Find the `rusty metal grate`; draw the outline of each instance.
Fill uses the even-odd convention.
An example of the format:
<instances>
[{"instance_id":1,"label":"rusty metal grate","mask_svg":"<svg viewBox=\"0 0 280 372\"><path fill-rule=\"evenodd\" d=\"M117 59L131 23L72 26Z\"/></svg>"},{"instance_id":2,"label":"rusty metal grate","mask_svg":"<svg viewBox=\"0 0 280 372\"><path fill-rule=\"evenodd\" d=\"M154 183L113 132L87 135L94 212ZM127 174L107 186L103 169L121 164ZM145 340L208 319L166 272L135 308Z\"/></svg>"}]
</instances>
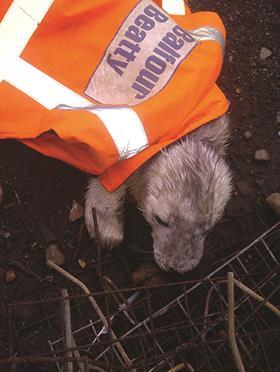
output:
<instances>
[{"instance_id":1,"label":"rusty metal grate","mask_svg":"<svg viewBox=\"0 0 280 372\"><path fill-rule=\"evenodd\" d=\"M88 285L95 290L92 294L109 323L108 331L89 303L89 296L84 294L76 285L66 280L60 281L57 285L47 286L38 290L31 300L6 303L8 328L0 333L0 341L4 346L1 352L0 371L88 371L92 370L103 371L193 371L210 372L235 371L236 367L229 344L227 331L228 323L227 272L233 272L236 279L276 306L279 306L280 234L280 222L268 230L251 244L242 249L202 279L166 284L154 287L146 287L119 289L108 277L105 291L92 284L98 279L93 271L87 279ZM246 371L280 371L280 320L263 302L258 302L236 287L234 308L237 343ZM63 300L59 291L61 287L67 288L71 307L72 346L66 349L64 341L62 307ZM126 360L117 346L118 341L128 358Z\"/></svg>"}]
</instances>

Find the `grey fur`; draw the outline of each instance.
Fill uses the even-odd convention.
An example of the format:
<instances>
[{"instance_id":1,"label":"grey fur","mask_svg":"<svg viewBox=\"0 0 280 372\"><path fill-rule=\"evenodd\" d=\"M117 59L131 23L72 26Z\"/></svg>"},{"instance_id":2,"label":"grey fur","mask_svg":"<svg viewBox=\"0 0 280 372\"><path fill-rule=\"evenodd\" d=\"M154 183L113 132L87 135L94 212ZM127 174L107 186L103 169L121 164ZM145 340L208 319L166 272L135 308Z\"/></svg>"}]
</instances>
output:
<instances>
[{"instance_id":1,"label":"grey fur","mask_svg":"<svg viewBox=\"0 0 280 372\"><path fill-rule=\"evenodd\" d=\"M90 235L94 238L94 228L91 211L93 206L96 210L101 238L104 246L113 247L119 244L123 239L123 213L125 193L130 192L133 196L139 208L152 228L154 257L159 266L165 270L173 269L181 273L194 269L198 264L203 254L205 237L220 218L230 197L231 191L231 174L229 168L224 159L224 155L229 136L229 124L228 117L224 115L191 133L162 151L145 164L133 175L128 179L126 183L113 193L106 192L97 178L92 178L87 189L85 204L85 222Z\"/></svg>"}]
</instances>

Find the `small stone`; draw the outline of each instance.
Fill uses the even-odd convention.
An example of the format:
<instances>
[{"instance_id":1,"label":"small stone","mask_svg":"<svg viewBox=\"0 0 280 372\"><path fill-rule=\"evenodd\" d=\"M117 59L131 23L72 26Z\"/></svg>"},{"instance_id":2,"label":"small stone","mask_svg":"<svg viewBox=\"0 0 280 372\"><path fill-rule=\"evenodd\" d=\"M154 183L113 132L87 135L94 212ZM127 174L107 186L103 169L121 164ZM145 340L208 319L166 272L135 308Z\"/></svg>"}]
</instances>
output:
<instances>
[{"instance_id":1,"label":"small stone","mask_svg":"<svg viewBox=\"0 0 280 372\"><path fill-rule=\"evenodd\" d=\"M76 221L84 216L84 209L82 205L78 202L75 200L73 200L71 209L69 215L69 221L72 222Z\"/></svg>"},{"instance_id":2,"label":"small stone","mask_svg":"<svg viewBox=\"0 0 280 372\"><path fill-rule=\"evenodd\" d=\"M241 91L240 88L236 88L236 90L235 90L238 95L240 95Z\"/></svg>"},{"instance_id":3,"label":"small stone","mask_svg":"<svg viewBox=\"0 0 280 372\"><path fill-rule=\"evenodd\" d=\"M64 263L65 259L64 255L62 253L59 249L56 244L51 244L47 247L45 255L46 260L49 260L53 262L58 265L62 265Z\"/></svg>"},{"instance_id":4,"label":"small stone","mask_svg":"<svg viewBox=\"0 0 280 372\"><path fill-rule=\"evenodd\" d=\"M270 160L270 156L266 150L264 149L260 149L255 152L255 159L259 161L268 161Z\"/></svg>"},{"instance_id":5,"label":"small stone","mask_svg":"<svg viewBox=\"0 0 280 372\"><path fill-rule=\"evenodd\" d=\"M11 233L9 232L4 232L3 236L5 239L9 239L11 237Z\"/></svg>"},{"instance_id":6,"label":"small stone","mask_svg":"<svg viewBox=\"0 0 280 372\"><path fill-rule=\"evenodd\" d=\"M265 47L262 47L260 51L260 55L259 56L261 60L265 60L266 59L272 55L272 51L269 49Z\"/></svg>"},{"instance_id":7,"label":"small stone","mask_svg":"<svg viewBox=\"0 0 280 372\"><path fill-rule=\"evenodd\" d=\"M86 263L81 257L78 261L80 267L83 269L86 267Z\"/></svg>"},{"instance_id":8,"label":"small stone","mask_svg":"<svg viewBox=\"0 0 280 372\"><path fill-rule=\"evenodd\" d=\"M232 63L233 61L233 56L231 55L229 55L229 62Z\"/></svg>"},{"instance_id":9,"label":"small stone","mask_svg":"<svg viewBox=\"0 0 280 372\"><path fill-rule=\"evenodd\" d=\"M244 137L247 139L253 138L251 137L253 136L252 132L251 132L248 130L247 129L244 133Z\"/></svg>"},{"instance_id":10,"label":"small stone","mask_svg":"<svg viewBox=\"0 0 280 372\"><path fill-rule=\"evenodd\" d=\"M279 124L280 124L280 111L278 111L277 114L276 123Z\"/></svg>"},{"instance_id":11,"label":"small stone","mask_svg":"<svg viewBox=\"0 0 280 372\"><path fill-rule=\"evenodd\" d=\"M5 281L8 283L14 281L16 279L16 275L14 271L12 270L8 270L5 274Z\"/></svg>"},{"instance_id":12,"label":"small stone","mask_svg":"<svg viewBox=\"0 0 280 372\"><path fill-rule=\"evenodd\" d=\"M280 193L273 193L266 198L266 202L274 209L276 213L280 215Z\"/></svg>"}]
</instances>

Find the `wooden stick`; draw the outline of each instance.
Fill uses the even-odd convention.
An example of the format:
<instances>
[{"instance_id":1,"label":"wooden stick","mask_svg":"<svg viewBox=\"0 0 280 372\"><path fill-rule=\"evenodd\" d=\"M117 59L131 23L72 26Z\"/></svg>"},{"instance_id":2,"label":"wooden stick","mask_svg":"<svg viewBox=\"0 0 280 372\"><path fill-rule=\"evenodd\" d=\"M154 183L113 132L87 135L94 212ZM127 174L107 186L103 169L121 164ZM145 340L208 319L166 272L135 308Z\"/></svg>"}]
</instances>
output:
<instances>
[{"instance_id":1,"label":"wooden stick","mask_svg":"<svg viewBox=\"0 0 280 372\"><path fill-rule=\"evenodd\" d=\"M234 279L234 283L237 287L250 296L259 302L263 302L263 305L270 309L272 311L279 317L280 317L280 310L270 302L266 300L261 296L238 280ZM215 287L211 287L208 292L207 295L205 304L204 315L204 320L203 333L206 330L208 321L207 320L209 312L210 300ZM220 284L227 283L227 280L220 280L215 284ZM205 338L206 336L207 335L202 336Z\"/></svg>"},{"instance_id":2,"label":"wooden stick","mask_svg":"<svg viewBox=\"0 0 280 372\"><path fill-rule=\"evenodd\" d=\"M187 371L192 372L194 372L195 371L193 367L188 363L184 364L186 363L183 363L179 364L173 368L169 369L168 372L176 372L186 368L187 366Z\"/></svg>"},{"instance_id":3,"label":"wooden stick","mask_svg":"<svg viewBox=\"0 0 280 372\"><path fill-rule=\"evenodd\" d=\"M82 282L74 276L50 260L47 260L47 266L55 270L64 276L77 285L89 296L88 298L97 314L101 320L103 324L108 331L109 333L109 326L106 318L90 291L83 282ZM115 342L116 347L119 351L127 365L131 368L132 364L130 360L122 346L118 340L117 342L117 337L113 330L111 328L111 332L112 338ZM132 368L132 371L136 372L136 370Z\"/></svg>"},{"instance_id":4,"label":"wooden stick","mask_svg":"<svg viewBox=\"0 0 280 372\"><path fill-rule=\"evenodd\" d=\"M256 300L260 302L263 302L264 306L265 306L275 313L279 318L280 316L280 310L275 306L268 301L267 301L261 296L249 288L239 281L235 279L234 280L234 284L238 287L243 291L252 297Z\"/></svg>"},{"instance_id":5,"label":"wooden stick","mask_svg":"<svg viewBox=\"0 0 280 372\"><path fill-rule=\"evenodd\" d=\"M96 263L97 263L96 268L97 274L100 280L102 285L102 265L101 258L102 260L101 251L101 241L98 223L97 219L96 210L95 208L92 208L92 215L94 224L95 236L95 243L97 252Z\"/></svg>"},{"instance_id":6,"label":"wooden stick","mask_svg":"<svg viewBox=\"0 0 280 372\"><path fill-rule=\"evenodd\" d=\"M72 347L72 338L71 319L71 315L70 306L69 295L67 289L62 288L60 291L62 295L63 301L63 310L64 320L65 340L65 345L66 349L71 349ZM73 372L73 362L67 362L67 372ZM66 352L66 357L68 358L72 358L72 351L70 350Z\"/></svg>"},{"instance_id":7,"label":"wooden stick","mask_svg":"<svg viewBox=\"0 0 280 372\"><path fill-rule=\"evenodd\" d=\"M204 319L203 323L204 323L202 331L202 337L204 341L206 340L206 336L207 332L206 332L208 324L208 320L210 303L211 297L213 293L214 290L216 290L216 287L210 287L209 291L208 291L205 303L204 315ZM227 280L220 280L215 283L217 285L225 283L227 283Z\"/></svg>"},{"instance_id":8,"label":"wooden stick","mask_svg":"<svg viewBox=\"0 0 280 372\"><path fill-rule=\"evenodd\" d=\"M234 276L233 272L228 272L227 276L228 282L228 334L230 346L234 359L237 369L240 372L245 372L245 370L240 353L238 347L236 340L235 331L235 327L234 306Z\"/></svg>"},{"instance_id":9,"label":"wooden stick","mask_svg":"<svg viewBox=\"0 0 280 372\"><path fill-rule=\"evenodd\" d=\"M72 347L76 349L73 350L73 354L76 359L80 359L81 357L79 350L77 347L77 346L73 333L72 335ZM85 372L84 363L80 362L78 362L79 369L78 372Z\"/></svg>"}]
</instances>

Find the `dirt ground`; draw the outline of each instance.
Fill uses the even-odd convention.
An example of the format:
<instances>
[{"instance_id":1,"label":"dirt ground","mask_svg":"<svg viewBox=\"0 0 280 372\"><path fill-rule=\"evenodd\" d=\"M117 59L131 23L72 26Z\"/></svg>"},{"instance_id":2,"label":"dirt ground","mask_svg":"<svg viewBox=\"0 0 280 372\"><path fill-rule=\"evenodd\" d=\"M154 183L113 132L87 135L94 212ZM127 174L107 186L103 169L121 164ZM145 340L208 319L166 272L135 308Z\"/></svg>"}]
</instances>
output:
<instances>
[{"instance_id":1,"label":"dirt ground","mask_svg":"<svg viewBox=\"0 0 280 372\"><path fill-rule=\"evenodd\" d=\"M222 221L208 238L206 252L201 264L194 272L183 276L172 274L166 280L179 280L203 276L205 265L215 264L222 252L229 255L241 248L254 239L279 219L276 214L267 204L265 200L272 192L280 192L280 123L277 123L277 114L280 110L279 4L277 0L251 2L238 0L234 1L227 0L221 1L208 0L203 2L191 1L193 9L218 11L227 27L227 46L222 73L218 83L231 102L230 111L232 130L228 159L234 174L234 191ZM0 208L0 297L4 302L24 298L25 293L29 292L43 284L27 270L43 277L51 274L44 259L46 240L41 226L49 228L66 259L65 267L72 272L79 270L78 258L84 258L88 268L94 266L95 252L94 243L90 241L85 231L80 235L81 221L69 224L68 217L73 199L81 199L88 176L56 160L47 158L14 141L6 140L0 142L0 182L4 191L4 200ZM131 273L142 258L141 252L131 251L130 261L123 270L123 263L119 264L118 257L122 251L133 247L146 250L152 249L149 229L130 201L128 201L126 224L127 234L126 245L113 252L104 254L104 259L112 262L108 267L110 275L120 287L131 287ZM255 161L255 151L264 148L271 158L267 161ZM8 283L4 280L5 274L8 269L14 270L16 279ZM3 305L0 305L0 323L4 329L6 316ZM272 54L264 59L260 58L261 48L267 48ZM12 260L20 262L22 267L14 264Z\"/></svg>"}]
</instances>

